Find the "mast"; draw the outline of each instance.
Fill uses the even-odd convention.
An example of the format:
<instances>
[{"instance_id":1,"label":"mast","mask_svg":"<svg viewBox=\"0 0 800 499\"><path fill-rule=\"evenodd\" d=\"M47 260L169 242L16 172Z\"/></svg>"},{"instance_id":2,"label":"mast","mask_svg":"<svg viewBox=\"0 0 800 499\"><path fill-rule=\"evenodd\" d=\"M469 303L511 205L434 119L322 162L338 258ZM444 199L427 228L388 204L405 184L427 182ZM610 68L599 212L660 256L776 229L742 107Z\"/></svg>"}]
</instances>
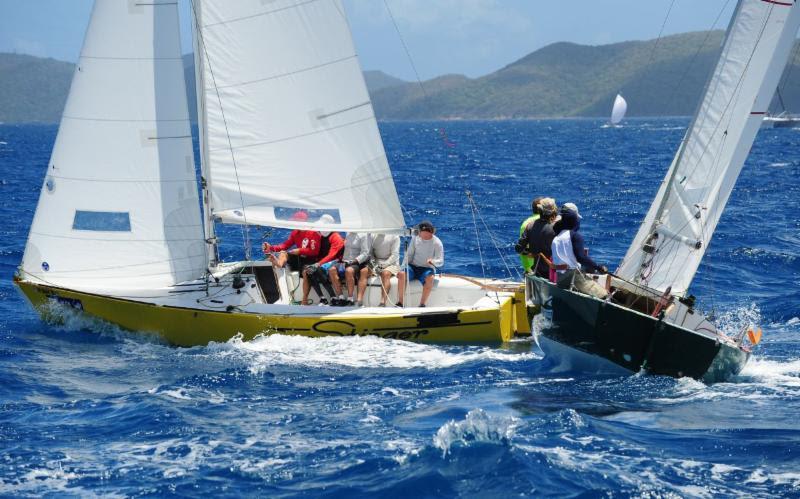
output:
<instances>
[{"instance_id":1,"label":"mast","mask_svg":"<svg viewBox=\"0 0 800 499\"><path fill-rule=\"evenodd\" d=\"M719 61L706 86L703 98L666 176L643 222L618 271L621 276L660 291L670 288L676 296L685 294L696 272L754 140L787 60L800 20L800 10L793 1L740 0L735 10L725 38Z\"/></svg>"},{"instance_id":2,"label":"mast","mask_svg":"<svg viewBox=\"0 0 800 499\"><path fill-rule=\"evenodd\" d=\"M210 192L211 178L207 160L208 156L207 115L205 101L205 73L204 69L205 59L205 50L200 23L202 18L201 11L201 2L192 1L191 6L193 43L194 47L194 60L197 119L200 155L201 193L204 230L208 263L207 267L211 269L219 263L218 240L215 233L215 225L213 217L213 209Z\"/></svg>"}]
</instances>

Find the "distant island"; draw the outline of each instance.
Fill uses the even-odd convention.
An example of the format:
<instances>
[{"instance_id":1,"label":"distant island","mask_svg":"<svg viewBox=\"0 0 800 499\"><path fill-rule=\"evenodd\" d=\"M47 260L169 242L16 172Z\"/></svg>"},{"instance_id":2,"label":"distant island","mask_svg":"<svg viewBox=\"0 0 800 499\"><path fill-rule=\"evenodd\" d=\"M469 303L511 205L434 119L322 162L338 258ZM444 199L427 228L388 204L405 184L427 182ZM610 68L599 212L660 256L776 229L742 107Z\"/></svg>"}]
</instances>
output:
<instances>
[{"instance_id":1,"label":"distant island","mask_svg":"<svg viewBox=\"0 0 800 499\"><path fill-rule=\"evenodd\" d=\"M621 92L629 103L628 116L692 115L696 107L705 83L719 54L723 31L685 33L648 41L632 41L599 46L589 46L563 42L548 45L490 74L477 78L460 75L445 75L422 82L424 93L418 82L408 82L378 71L365 71L365 77L378 119L385 120L520 119L578 117L607 117L617 91ZM55 123L59 121L71 81L74 64L56 60L17 54L0 54L0 122L34 122ZM793 60L784 73L780 87L784 103L791 110L800 112L800 72L796 67L800 60L795 49ZM195 117L193 56L187 53L184 58L191 116ZM776 101L771 109L780 109Z\"/></svg>"}]
</instances>

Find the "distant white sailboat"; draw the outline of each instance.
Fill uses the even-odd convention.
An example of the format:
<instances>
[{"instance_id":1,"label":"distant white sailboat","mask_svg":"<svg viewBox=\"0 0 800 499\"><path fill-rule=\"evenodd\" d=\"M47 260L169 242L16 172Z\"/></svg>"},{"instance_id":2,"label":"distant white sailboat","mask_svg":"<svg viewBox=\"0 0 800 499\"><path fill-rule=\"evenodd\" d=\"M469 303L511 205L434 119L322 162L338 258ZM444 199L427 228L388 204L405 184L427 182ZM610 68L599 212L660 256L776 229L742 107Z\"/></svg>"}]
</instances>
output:
<instances>
[{"instance_id":1,"label":"distant white sailboat","mask_svg":"<svg viewBox=\"0 0 800 499\"><path fill-rule=\"evenodd\" d=\"M775 115L768 113L766 113L761 123L761 128L796 128L800 127L800 116L790 113L787 109L783 100L780 90L776 90L776 95L783 110L783 111Z\"/></svg>"},{"instance_id":2,"label":"distant white sailboat","mask_svg":"<svg viewBox=\"0 0 800 499\"><path fill-rule=\"evenodd\" d=\"M627 103L625 99L619 94L617 94L613 105L610 121L611 126L617 126L621 122L625 115L627 110Z\"/></svg>"}]
</instances>

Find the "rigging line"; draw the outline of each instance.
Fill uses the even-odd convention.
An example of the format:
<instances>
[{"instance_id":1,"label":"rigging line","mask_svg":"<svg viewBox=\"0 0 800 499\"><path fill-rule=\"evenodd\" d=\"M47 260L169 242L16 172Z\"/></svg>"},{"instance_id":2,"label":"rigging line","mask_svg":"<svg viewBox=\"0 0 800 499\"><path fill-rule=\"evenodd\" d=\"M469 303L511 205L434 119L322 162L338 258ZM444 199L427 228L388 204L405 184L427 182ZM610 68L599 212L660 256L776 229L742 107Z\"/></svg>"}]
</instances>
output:
<instances>
[{"instance_id":1,"label":"rigging line","mask_svg":"<svg viewBox=\"0 0 800 499\"><path fill-rule=\"evenodd\" d=\"M734 91L734 95L730 103L738 103L741 98L742 90L742 81L748 69L766 29L773 11L775 6L771 5L765 17L764 22L753 50L746 65L739 83ZM718 174L718 170L728 167L722 165L718 161L716 166L708 171L704 180L704 184L711 178L716 178ZM707 219L713 219L716 215L720 207L720 203L714 203L707 214ZM722 150L727 140L727 134L724 134L717 152ZM726 130L730 128L730 124L733 119L733 112L728 116L728 122L726 126ZM704 223L702 234L704 239L706 238L705 227Z\"/></svg>"},{"instance_id":2,"label":"rigging line","mask_svg":"<svg viewBox=\"0 0 800 499\"><path fill-rule=\"evenodd\" d=\"M733 91L733 95L727 102L725 107L719 115L724 116L733 103L739 100L742 84L760 42L769 23L769 19L774 6L770 6L750 55L745 66ZM699 167L702 160L708 151L711 144L710 140L704 147L699 157L696 161L691 171L687 172L685 176L692 177ZM710 136L715 137L722 124L721 119L715 127ZM692 128L702 128L702 125L708 117L707 112L701 123ZM672 209L675 204L675 200L668 206L665 205L665 209ZM728 118L730 124L733 115ZM721 82L718 82L717 89ZM713 93L716 93L716 88Z\"/></svg>"},{"instance_id":3,"label":"rigging line","mask_svg":"<svg viewBox=\"0 0 800 499\"><path fill-rule=\"evenodd\" d=\"M741 89L742 83L769 22L769 18L772 12L773 6L770 6L748 60L734 89L734 94L727 104L720 115L724 116L733 103L738 100L741 94ZM665 194L666 200L662 209L660 211L662 215L665 210L670 210L674 208L680 197L676 195L670 197L670 187L668 186ZM700 156L692 168L685 176L690 177L697 171L703 158L708 151L711 144L710 140L704 147ZM712 132L710 137L715 137L720 127L723 123L719 121ZM678 229L678 233L684 229L691 221L691 218ZM657 265L653 272L660 270L664 263L662 260L661 264ZM706 174L706 181L712 172L708 171ZM690 131L700 127L696 125L692 127ZM732 115L727 119L732 120ZM675 165L676 170L680 165Z\"/></svg>"},{"instance_id":4,"label":"rigging line","mask_svg":"<svg viewBox=\"0 0 800 499\"><path fill-rule=\"evenodd\" d=\"M234 170L239 197L242 206L243 222L242 229L244 245L245 258L248 262L251 258L249 227L246 216L245 207L234 150L224 109L209 55L205 42L201 24L200 24L195 5L196 0L190 0L190 4L196 29L197 37L199 44L202 48L215 91L216 96L219 103L221 117L225 128L227 141L230 149L232 165ZM212 216L208 212L206 216Z\"/></svg>"},{"instance_id":5,"label":"rigging line","mask_svg":"<svg viewBox=\"0 0 800 499\"><path fill-rule=\"evenodd\" d=\"M663 21L659 33L651 51L649 59L647 63L647 68L646 72L642 81L646 82L648 77L652 71L652 63L654 59L656 51L661 39L667 22L674 5L675 0L671 0L671 2Z\"/></svg>"},{"instance_id":6,"label":"rigging line","mask_svg":"<svg viewBox=\"0 0 800 499\"><path fill-rule=\"evenodd\" d=\"M800 43L795 39L794 46L794 52L788 64L788 69L784 75L783 82L779 85L779 89L784 89L788 83L789 78L795 66L795 62L798 52L800 48Z\"/></svg>"},{"instance_id":7,"label":"rigging line","mask_svg":"<svg viewBox=\"0 0 800 499\"><path fill-rule=\"evenodd\" d=\"M501 258L502 261L506 269L507 274L511 279L515 274L517 278L521 280L522 277L516 266L509 266L506 256L500 248L500 244L489 227L482 215L478 206L475 202L470 192L468 198L474 210L477 214L481 221L487 234ZM515 268L513 273L510 268Z\"/></svg>"},{"instance_id":8,"label":"rigging line","mask_svg":"<svg viewBox=\"0 0 800 499\"><path fill-rule=\"evenodd\" d=\"M486 279L486 273L484 261L482 253L481 243L479 234L478 229L477 221L475 215L475 209L473 201L472 203L471 193L470 191L466 191L467 198L470 200L471 212L476 237L476 241L478 249L482 272L483 278Z\"/></svg>"},{"instance_id":9,"label":"rigging line","mask_svg":"<svg viewBox=\"0 0 800 499\"><path fill-rule=\"evenodd\" d=\"M677 84L672 87L672 90L665 102L670 103L672 102L677 92L677 89L682 85L692 66L712 34L714 28L719 21L722 15L730 2L730 0L726 0L710 27L705 36L690 60L681 76L678 80ZM713 66L710 70L713 71Z\"/></svg>"},{"instance_id":10,"label":"rigging line","mask_svg":"<svg viewBox=\"0 0 800 499\"><path fill-rule=\"evenodd\" d=\"M387 0L382 0L387 11L413 71L418 85L423 95L424 100L429 103L429 96L424 86L409 49L401 33L398 25ZM450 141L444 128L438 128L443 145L446 147L445 152L455 148L455 144ZM487 228L487 233L494 244L508 270L508 268L505 257L496 243L494 237L484 222L484 226ZM455 149L455 155L458 159L458 161L462 166L465 162L459 150ZM469 192L468 183L464 182L465 191ZM473 219L477 232L477 224L473 212ZM485 276L485 269L483 269L483 261L481 261L482 267ZM480 239L478 239L478 245L480 251ZM512 276L511 271L508 276ZM451 155L446 154L447 158Z\"/></svg>"},{"instance_id":11,"label":"rigging line","mask_svg":"<svg viewBox=\"0 0 800 499\"><path fill-rule=\"evenodd\" d=\"M423 85L415 64L408 48L402 36L397 23L391 9L388 4L388 0L382 0L385 6L391 20L400 40L405 52L416 78L418 84L426 100L428 100L428 95Z\"/></svg>"}]
</instances>

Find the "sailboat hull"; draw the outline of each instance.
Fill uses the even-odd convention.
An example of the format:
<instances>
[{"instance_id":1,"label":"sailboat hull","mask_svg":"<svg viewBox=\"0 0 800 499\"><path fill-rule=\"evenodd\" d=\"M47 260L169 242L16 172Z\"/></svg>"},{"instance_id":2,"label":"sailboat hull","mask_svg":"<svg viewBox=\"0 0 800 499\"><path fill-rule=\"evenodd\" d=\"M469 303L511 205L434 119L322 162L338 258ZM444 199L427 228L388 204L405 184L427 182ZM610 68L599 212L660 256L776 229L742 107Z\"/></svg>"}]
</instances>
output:
<instances>
[{"instance_id":1,"label":"sailboat hull","mask_svg":"<svg viewBox=\"0 0 800 499\"><path fill-rule=\"evenodd\" d=\"M624 370L630 372L645 371L652 374L694 378L709 383L724 381L739 373L748 360L749 353L736 346L627 308L579 293L559 288L546 280L534 277L528 277L534 300L541 303L545 318L544 325L537 333L540 345L545 352L562 358L573 353L575 357L570 360L580 371L593 357L597 362L587 370L604 372Z\"/></svg>"},{"instance_id":2,"label":"sailboat hull","mask_svg":"<svg viewBox=\"0 0 800 499\"><path fill-rule=\"evenodd\" d=\"M128 330L156 336L170 344L178 346L206 345L210 342L224 342L238 335L247 341L259 335L280 334L316 337L373 336L427 343L460 344L493 344L509 341L517 329L527 329L528 319L514 316L526 307L518 307L523 300L508 295L493 308L439 310L401 309L379 315L344 309L340 312L322 313L316 312L316 307L308 307L309 314L271 314L234 311L212 311L187 307L166 306L135 300L123 299L36 284L16 278L15 283L45 320L51 322L62 322L64 309L73 309L81 313ZM515 327L519 323L527 326Z\"/></svg>"}]
</instances>

